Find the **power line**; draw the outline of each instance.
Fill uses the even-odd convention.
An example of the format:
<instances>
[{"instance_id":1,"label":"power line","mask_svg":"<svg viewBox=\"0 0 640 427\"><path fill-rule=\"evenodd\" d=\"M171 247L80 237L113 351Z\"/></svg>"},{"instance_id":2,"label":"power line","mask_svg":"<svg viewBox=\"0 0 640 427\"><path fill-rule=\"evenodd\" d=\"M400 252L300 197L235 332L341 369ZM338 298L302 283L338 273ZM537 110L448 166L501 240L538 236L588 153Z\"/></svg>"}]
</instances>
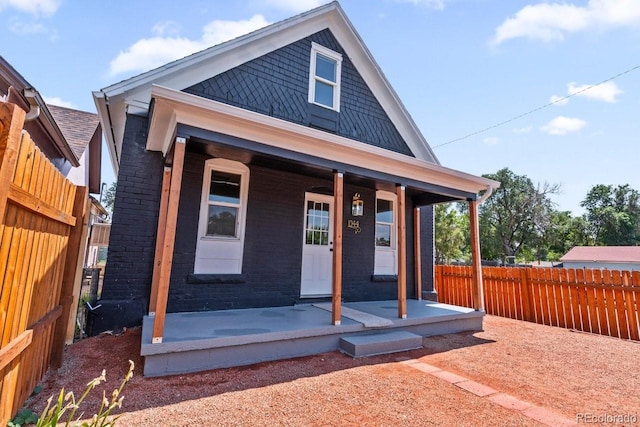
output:
<instances>
[{"instance_id":1,"label":"power line","mask_svg":"<svg viewBox=\"0 0 640 427\"><path fill-rule=\"evenodd\" d=\"M471 133L459 138L454 139L438 145L432 146L433 149L454 143L485 132L519 119L555 104L560 103L572 97L580 94L605 83L611 81L640 68L640 64L597 83L586 87L580 90L560 98L541 106L493 125Z\"/></svg>"}]
</instances>

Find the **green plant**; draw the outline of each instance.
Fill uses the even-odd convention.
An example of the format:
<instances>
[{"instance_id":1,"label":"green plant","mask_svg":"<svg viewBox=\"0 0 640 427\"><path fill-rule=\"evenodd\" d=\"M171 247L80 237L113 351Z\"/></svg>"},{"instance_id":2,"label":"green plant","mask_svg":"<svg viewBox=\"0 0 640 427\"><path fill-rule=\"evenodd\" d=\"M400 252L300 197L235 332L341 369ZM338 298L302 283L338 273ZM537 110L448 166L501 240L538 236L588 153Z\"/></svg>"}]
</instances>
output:
<instances>
[{"instance_id":1,"label":"green plant","mask_svg":"<svg viewBox=\"0 0 640 427\"><path fill-rule=\"evenodd\" d=\"M36 423L38 420L38 416L31 409L23 408L18 412L14 418L7 423L7 427L21 427L27 425Z\"/></svg>"},{"instance_id":2,"label":"green plant","mask_svg":"<svg viewBox=\"0 0 640 427\"><path fill-rule=\"evenodd\" d=\"M64 424L65 427L73 426L88 427L110 427L114 426L119 416L111 417L111 412L116 408L121 408L124 397L121 393L125 385L133 377L134 362L130 360L130 365L129 370L123 379L119 387L112 392L111 399L107 399L105 392L103 390L103 398L99 411L92 417L90 421L79 422L82 414L75 418L77 411L82 403L91 391L102 382L106 380L106 373L104 369L101 375L88 383L86 389L78 401L76 401L74 393L70 392L65 393L64 387L60 392L56 403L52 406L53 395L47 400L47 405L36 424L37 427L53 427ZM69 411L68 416L65 414Z\"/></svg>"}]
</instances>

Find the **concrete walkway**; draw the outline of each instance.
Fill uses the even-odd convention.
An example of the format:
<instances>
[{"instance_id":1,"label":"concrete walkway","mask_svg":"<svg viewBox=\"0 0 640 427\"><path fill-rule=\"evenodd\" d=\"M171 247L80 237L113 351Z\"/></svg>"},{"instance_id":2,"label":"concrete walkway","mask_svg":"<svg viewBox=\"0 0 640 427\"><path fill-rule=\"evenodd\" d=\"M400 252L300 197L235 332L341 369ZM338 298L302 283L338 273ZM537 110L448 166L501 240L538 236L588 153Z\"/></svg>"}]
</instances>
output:
<instances>
[{"instance_id":1,"label":"concrete walkway","mask_svg":"<svg viewBox=\"0 0 640 427\"><path fill-rule=\"evenodd\" d=\"M488 399L494 403L511 410L516 411L529 418L551 427L573 426L578 425L576 421L566 418L553 412L546 408L529 403L518 399L508 394L502 393L490 387L480 383L420 361L415 359L400 362L406 365L439 378L471 393L479 397Z\"/></svg>"}]
</instances>

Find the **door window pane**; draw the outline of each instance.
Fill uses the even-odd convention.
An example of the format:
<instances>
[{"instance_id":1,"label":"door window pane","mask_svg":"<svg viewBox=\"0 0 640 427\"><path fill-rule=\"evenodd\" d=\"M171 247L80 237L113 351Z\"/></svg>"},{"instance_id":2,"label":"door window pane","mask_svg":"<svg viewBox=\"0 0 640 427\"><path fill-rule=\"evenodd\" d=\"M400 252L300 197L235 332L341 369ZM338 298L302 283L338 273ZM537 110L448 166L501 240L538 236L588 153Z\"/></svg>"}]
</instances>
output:
<instances>
[{"instance_id":1,"label":"door window pane","mask_svg":"<svg viewBox=\"0 0 640 427\"><path fill-rule=\"evenodd\" d=\"M319 202L307 201L306 226L305 243L311 245L328 245L329 237L329 204Z\"/></svg>"},{"instance_id":2,"label":"door window pane","mask_svg":"<svg viewBox=\"0 0 640 427\"><path fill-rule=\"evenodd\" d=\"M238 209L239 208L215 205L210 205L209 209L207 227L207 235L214 236L237 237L237 229L236 227L237 223Z\"/></svg>"}]
</instances>

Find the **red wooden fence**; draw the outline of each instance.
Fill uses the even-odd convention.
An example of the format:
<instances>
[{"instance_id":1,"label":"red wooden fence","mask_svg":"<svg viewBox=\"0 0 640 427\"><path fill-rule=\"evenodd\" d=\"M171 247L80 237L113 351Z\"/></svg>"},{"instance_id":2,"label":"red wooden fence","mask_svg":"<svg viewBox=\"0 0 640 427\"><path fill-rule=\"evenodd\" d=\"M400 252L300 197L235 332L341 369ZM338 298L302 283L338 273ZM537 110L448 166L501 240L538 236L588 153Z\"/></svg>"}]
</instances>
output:
<instances>
[{"instance_id":1,"label":"red wooden fence","mask_svg":"<svg viewBox=\"0 0 640 427\"><path fill-rule=\"evenodd\" d=\"M537 268L483 267L483 278L485 311L489 314L516 319L638 341L640 337L640 271L629 271L578 269ZM437 265L435 271L435 286L440 302L473 308L471 267Z\"/></svg>"}]
</instances>

